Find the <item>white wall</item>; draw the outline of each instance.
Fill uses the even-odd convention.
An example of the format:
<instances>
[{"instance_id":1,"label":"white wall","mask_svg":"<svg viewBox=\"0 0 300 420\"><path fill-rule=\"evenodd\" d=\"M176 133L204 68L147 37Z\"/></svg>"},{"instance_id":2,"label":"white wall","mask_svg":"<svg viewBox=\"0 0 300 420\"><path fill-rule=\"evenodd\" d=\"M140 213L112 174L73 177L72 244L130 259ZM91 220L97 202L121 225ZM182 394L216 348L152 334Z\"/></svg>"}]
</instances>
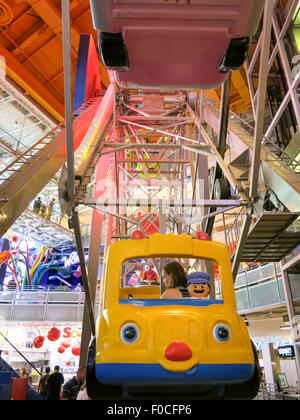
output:
<instances>
[{"instance_id":1,"label":"white wall","mask_svg":"<svg viewBox=\"0 0 300 420\"><path fill-rule=\"evenodd\" d=\"M282 372L286 374L289 386L297 386L297 377L296 364L295 360L288 360L280 359L280 363L281 371Z\"/></svg>"},{"instance_id":2,"label":"white wall","mask_svg":"<svg viewBox=\"0 0 300 420\"><path fill-rule=\"evenodd\" d=\"M280 341L285 342L292 342L291 330L281 330L280 327L283 323L282 318L276 319L262 319L250 320L248 328L249 334L253 342L258 343L268 342L272 343L276 346L281 345ZM297 376L296 365L295 360L289 360L280 359L280 372L286 373L289 386L297 386Z\"/></svg>"},{"instance_id":3,"label":"white wall","mask_svg":"<svg viewBox=\"0 0 300 420\"><path fill-rule=\"evenodd\" d=\"M254 342L273 342L274 344L279 340L291 342L292 338L291 331L289 330L281 330L280 327L283 323L282 318L278 319L263 319L251 320L253 319L248 320L249 323L248 330L250 337Z\"/></svg>"}]
</instances>

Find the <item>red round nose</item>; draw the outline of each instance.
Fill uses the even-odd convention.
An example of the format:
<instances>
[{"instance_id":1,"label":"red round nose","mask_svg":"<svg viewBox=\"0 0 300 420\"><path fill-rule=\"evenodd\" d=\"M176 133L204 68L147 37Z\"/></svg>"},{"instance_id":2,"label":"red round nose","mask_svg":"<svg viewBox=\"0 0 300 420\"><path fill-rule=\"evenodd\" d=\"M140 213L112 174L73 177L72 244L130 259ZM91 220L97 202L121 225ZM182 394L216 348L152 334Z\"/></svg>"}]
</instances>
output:
<instances>
[{"instance_id":1,"label":"red round nose","mask_svg":"<svg viewBox=\"0 0 300 420\"><path fill-rule=\"evenodd\" d=\"M181 342L177 341L172 343L166 348L165 355L166 359L173 361L184 361L189 360L192 356L192 352L188 345L183 342Z\"/></svg>"}]
</instances>

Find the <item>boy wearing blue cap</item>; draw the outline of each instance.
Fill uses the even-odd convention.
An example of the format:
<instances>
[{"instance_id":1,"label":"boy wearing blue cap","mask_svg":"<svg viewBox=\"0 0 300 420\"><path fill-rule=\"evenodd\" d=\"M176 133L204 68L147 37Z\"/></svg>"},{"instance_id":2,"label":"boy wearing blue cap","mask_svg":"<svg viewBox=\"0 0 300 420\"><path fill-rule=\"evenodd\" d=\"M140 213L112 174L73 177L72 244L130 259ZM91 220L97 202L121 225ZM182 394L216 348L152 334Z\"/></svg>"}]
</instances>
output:
<instances>
[{"instance_id":1,"label":"boy wearing blue cap","mask_svg":"<svg viewBox=\"0 0 300 420\"><path fill-rule=\"evenodd\" d=\"M209 282L210 280L210 275L204 272L195 272L193 273L192 273L187 276L188 286L188 290L191 298L209 299L210 288L211 289Z\"/></svg>"}]
</instances>

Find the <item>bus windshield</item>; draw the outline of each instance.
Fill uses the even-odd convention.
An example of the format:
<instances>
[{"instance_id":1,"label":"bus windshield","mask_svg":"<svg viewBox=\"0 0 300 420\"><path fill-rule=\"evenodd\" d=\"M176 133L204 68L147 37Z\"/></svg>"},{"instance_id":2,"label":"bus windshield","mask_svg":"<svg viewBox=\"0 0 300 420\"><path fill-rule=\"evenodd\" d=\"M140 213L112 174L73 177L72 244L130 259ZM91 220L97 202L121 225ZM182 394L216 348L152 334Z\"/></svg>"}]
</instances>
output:
<instances>
[{"instance_id":1,"label":"bus windshield","mask_svg":"<svg viewBox=\"0 0 300 420\"><path fill-rule=\"evenodd\" d=\"M182 258L178 257L174 258L159 257L151 258L146 257L127 260L123 263L121 268L120 289L120 298L128 296L141 299L181 298L194 299L205 299L222 300L222 294L219 275L219 268L217 264L207 260L192 258L186 258L186 256Z\"/></svg>"}]
</instances>

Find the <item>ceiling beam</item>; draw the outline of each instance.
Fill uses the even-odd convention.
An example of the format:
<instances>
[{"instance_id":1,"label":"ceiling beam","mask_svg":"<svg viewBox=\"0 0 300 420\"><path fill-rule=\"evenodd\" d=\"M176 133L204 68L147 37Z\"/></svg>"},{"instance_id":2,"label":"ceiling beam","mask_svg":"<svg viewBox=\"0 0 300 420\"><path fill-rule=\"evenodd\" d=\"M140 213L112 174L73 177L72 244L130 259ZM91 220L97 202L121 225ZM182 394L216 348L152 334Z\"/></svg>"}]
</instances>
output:
<instances>
[{"instance_id":1,"label":"ceiling beam","mask_svg":"<svg viewBox=\"0 0 300 420\"><path fill-rule=\"evenodd\" d=\"M38 39L42 31L48 30L46 26L43 22L39 21L34 25L19 38L15 40L15 44L18 46L11 51L14 56L16 56L21 53L23 52L23 50L33 43L36 39Z\"/></svg>"},{"instance_id":2,"label":"ceiling beam","mask_svg":"<svg viewBox=\"0 0 300 420\"><path fill-rule=\"evenodd\" d=\"M56 35L62 38L62 16L60 11L56 7L50 0L26 0L32 8L43 20L53 31ZM71 22L70 34L71 40L71 47L77 54L78 52L81 30L75 22ZM110 83L107 71L100 59L99 61L101 76L101 80L104 85L108 87Z\"/></svg>"},{"instance_id":3,"label":"ceiling beam","mask_svg":"<svg viewBox=\"0 0 300 420\"><path fill-rule=\"evenodd\" d=\"M22 64L0 43L0 54L5 58L6 68L6 74L12 79L26 92L58 121L60 122L64 120L64 106L38 79Z\"/></svg>"}]
</instances>

